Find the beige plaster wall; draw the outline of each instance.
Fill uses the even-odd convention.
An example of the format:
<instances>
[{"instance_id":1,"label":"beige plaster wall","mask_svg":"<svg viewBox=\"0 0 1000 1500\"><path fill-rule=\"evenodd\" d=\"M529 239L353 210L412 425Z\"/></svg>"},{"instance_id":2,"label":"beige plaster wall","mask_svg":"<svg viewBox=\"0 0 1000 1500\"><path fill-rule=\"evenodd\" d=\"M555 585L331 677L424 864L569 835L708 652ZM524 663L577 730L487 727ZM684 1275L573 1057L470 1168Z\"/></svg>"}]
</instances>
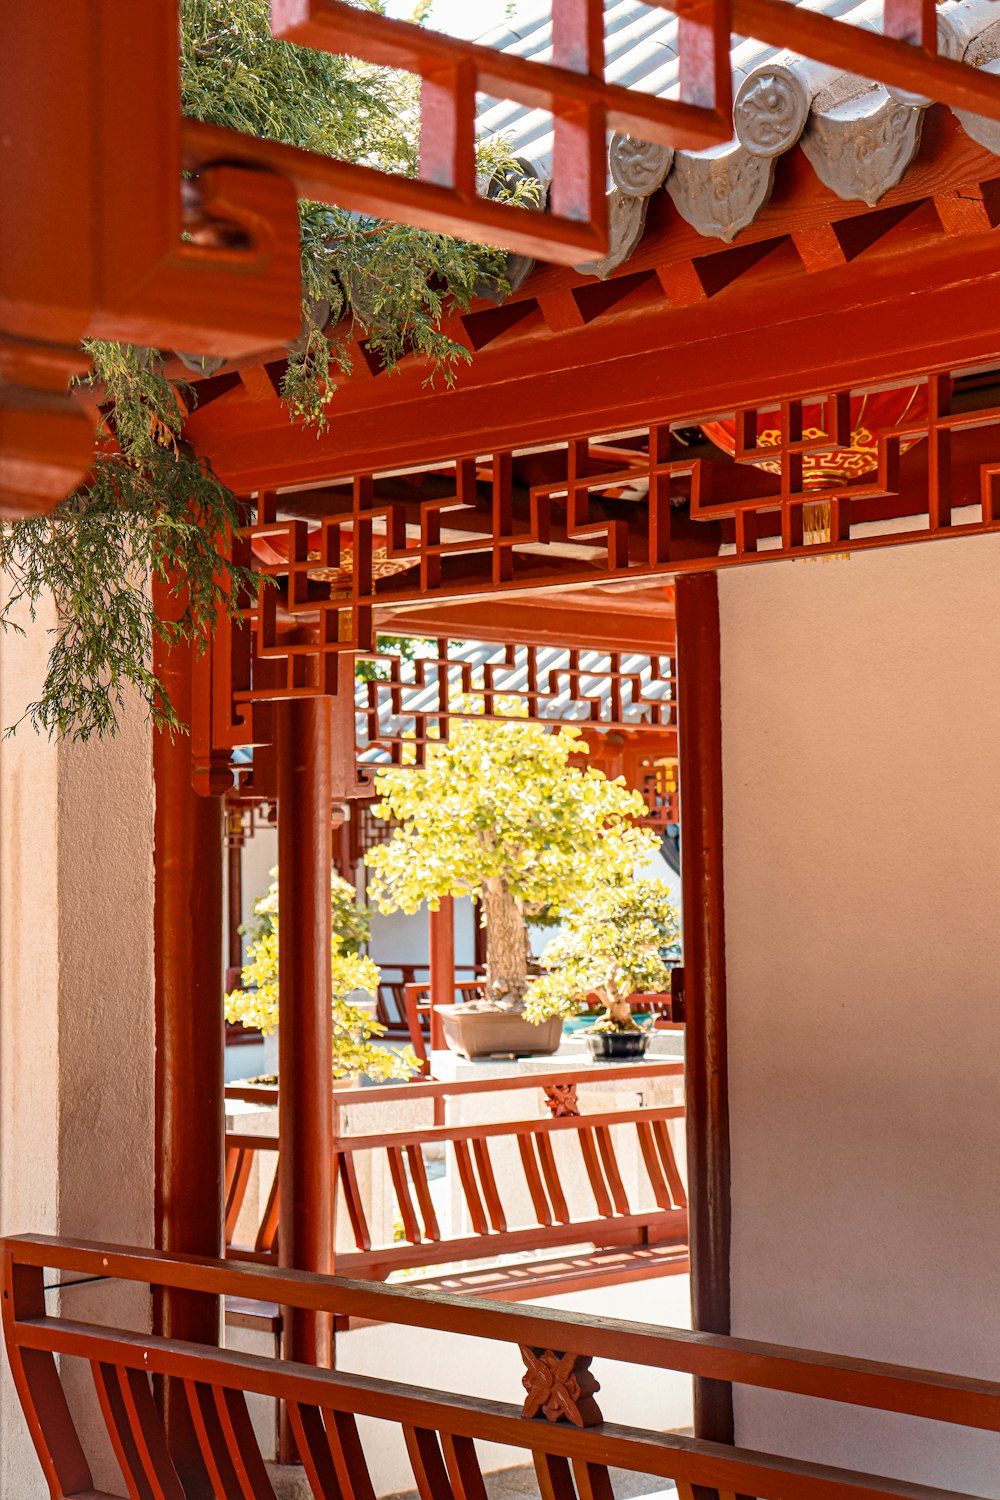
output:
<instances>
[{"instance_id":1,"label":"beige plaster wall","mask_svg":"<svg viewBox=\"0 0 1000 1500\"><path fill-rule=\"evenodd\" d=\"M826 563L775 563L721 575L727 949L733 1194L733 1333L1000 1380L1000 617L1000 536L880 550ZM1000 1497L1000 1437L747 1390L737 1400L737 1439L751 1446Z\"/></svg>"},{"instance_id":2,"label":"beige plaster wall","mask_svg":"<svg viewBox=\"0 0 1000 1500\"><path fill-rule=\"evenodd\" d=\"M24 725L14 739L0 740L0 1233L36 1231L150 1244L152 1235L153 1101L152 796L150 744L142 713L135 711L116 740L83 746L49 744ZM44 613L24 638L0 636L0 726L14 721L40 686L52 617ZM33 1500L46 1492L5 1367L0 1372L0 1500ZM148 1294L115 1295L99 1285L61 1293L65 1316L115 1320L141 1327L148 1321ZM87 1375L74 1371L75 1397L87 1425L98 1420ZM95 1474L98 1485L121 1489L105 1448Z\"/></svg>"}]
</instances>

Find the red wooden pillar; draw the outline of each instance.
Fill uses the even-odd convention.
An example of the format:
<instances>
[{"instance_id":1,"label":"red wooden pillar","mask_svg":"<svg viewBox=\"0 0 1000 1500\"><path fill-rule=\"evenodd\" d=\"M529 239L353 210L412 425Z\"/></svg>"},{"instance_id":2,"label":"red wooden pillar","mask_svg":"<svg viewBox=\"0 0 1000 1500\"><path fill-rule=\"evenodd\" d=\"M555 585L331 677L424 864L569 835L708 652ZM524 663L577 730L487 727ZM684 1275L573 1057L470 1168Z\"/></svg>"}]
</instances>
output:
<instances>
[{"instance_id":1,"label":"red wooden pillar","mask_svg":"<svg viewBox=\"0 0 1000 1500\"><path fill-rule=\"evenodd\" d=\"M279 979L280 1001L279 1055L280 1217L279 1254L282 1266L320 1272L332 1270L333 1198L332 1021L330 995L331 932L330 885L332 862L330 772L331 702L325 697L281 701L275 705L279 891ZM284 1313L284 1349L287 1358L324 1367L331 1363L330 1319L325 1315L287 1308ZM293 1457L288 1433L283 1433L283 1458Z\"/></svg>"},{"instance_id":2,"label":"red wooden pillar","mask_svg":"<svg viewBox=\"0 0 1000 1500\"><path fill-rule=\"evenodd\" d=\"M222 1007L222 798L198 796L192 788L191 738L156 732L152 738L155 794L154 844L155 1048L155 1241L162 1250L213 1257L222 1254L224 1122L224 1027ZM217 1345L220 1331L220 1305L217 1296L164 1289L153 1309L157 1330L172 1338ZM211 1495L182 1388L166 1392L166 1413L172 1448L187 1495ZM154 666L184 724L191 722L191 647L154 646ZM155 584L163 609L170 601Z\"/></svg>"},{"instance_id":3,"label":"red wooden pillar","mask_svg":"<svg viewBox=\"0 0 1000 1500\"><path fill-rule=\"evenodd\" d=\"M717 580L715 574L703 573L679 577L676 588L678 704L686 1051L687 1144L690 1212L692 1323L696 1330L727 1335L730 1331L730 1173L723 875L723 819L720 636ZM695 1379L695 1436L730 1444L734 1434L732 1390L725 1382Z\"/></svg>"},{"instance_id":4,"label":"red wooden pillar","mask_svg":"<svg viewBox=\"0 0 1000 1500\"><path fill-rule=\"evenodd\" d=\"M437 1014L437 1005L454 1004L455 992L454 930L454 904L451 896L441 898L439 910L429 912L430 1011L430 1044L432 1050L442 1050L445 1046L442 1022Z\"/></svg>"},{"instance_id":5,"label":"red wooden pillar","mask_svg":"<svg viewBox=\"0 0 1000 1500\"><path fill-rule=\"evenodd\" d=\"M226 838L227 866L227 931L226 956L227 974L226 989L238 987L241 982L240 973L243 961L242 936L239 929L242 923L242 850L243 842L241 814L237 810L229 813L230 823Z\"/></svg>"}]
</instances>

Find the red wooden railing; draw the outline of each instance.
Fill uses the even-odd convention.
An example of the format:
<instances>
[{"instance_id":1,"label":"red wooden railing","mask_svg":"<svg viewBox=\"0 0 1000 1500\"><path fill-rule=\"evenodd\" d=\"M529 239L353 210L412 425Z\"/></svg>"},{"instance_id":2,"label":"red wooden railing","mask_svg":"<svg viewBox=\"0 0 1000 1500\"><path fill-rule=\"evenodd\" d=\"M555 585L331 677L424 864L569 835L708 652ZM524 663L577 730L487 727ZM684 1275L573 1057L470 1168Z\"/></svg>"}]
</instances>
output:
<instances>
[{"instance_id":1,"label":"red wooden railing","mask_svg":"<svg viewBox=\"0 0 1000 1500\"><path fill-rule=\"evenodd\" d=\"M516 1299L688 1270L687 1202L667 1123L684 1117L684 1104L580 1114L576 1085L683 1077L682 1062L602 1068L584 1068L448 1084L430 1083L335 1091L337 1207L346 1214L353 1233L355 1250L336 1253L337 1268L344 1273L382 1279L400 1269L452 1266L530 1250L533 1260L490 1270L435 1272L435 1282L456 1290L470 1286L495 1296ZM432 1100L436 1108L451 1098L483 1093L498 1096L528 1089L545 1092L553 1117L456 1124L436 1124L373 1134L340 1134L341 1110L397 1100ZM232 1131L226 1136L226 1238L232 1255L275 1260L278 1246L280 1155L272 1180L258 1207L251 1245L232 1245L257 1159L279 1153L279 1136ZM359 1184L359 1157L385 1157L401 1227L401 1239L374 1244ZM447 1151L455 1168L472 1233L447 1234L439 1224L428 1177L428 1157ZM620 1152L631 1138L643 1180L627 1191ZM592 1201L582 1205L571 1187L574 1158ZM531 1204L527 1222L511 1224L510 1204ZM570 1246L594 1246L593 1253L542 1258ZM238 1086L226 1091L260 1099L276 1092ZM516 1155L508 1149L500 1171L495 1150L504 1141L517 1144Z\"/></svg>"},{"instance_id":2,"label":"red wooden railing","mask_svg":"<svg viewBox=\"0 0 1000 1500\"><path fill-rule=\"evenodd\" d=\"M413 1029L408 1016L405 994L406 987L416 983L429 993L429 966L425 964L380 964L381 980L378 990L378 1019L387 1026L390 1037L404 1036L413 1039ZM481 966L455 964L455 973L458 980L456 987L474 986L475 979L486 972Z\"/></svg>"},{"instance_id":3,"label":"red wooden railing","mask_svg":"<svg viewBox=\"0 0 1000 1500\"><path fill-rule=\"evenodd\" d=\"M534 1465L544 1500L613 1500L609 1466L676 1481L680 1500L693 1500L696 1485L724 1500L740 1495L769 1500L970 1500L957 1492L602 1420L591 1362L607 1359L1000 1432L1000 1383L713 1335L533 1308L511 1309L495 1303L249 1265L166 1255L148 1250L28 1236L0 1241L3 1321L7 1357L51 1496L111 1500L94 1486L88 1450L98 1435L81 1435L63 1385L70 1357L89 1363L103 1419L130 1495L182 1500L184 1492L150 1382L166 1375L180 1386L192 1413L198 1446L216 1496L275 1500L248 1411L248 1393L284 1400L314 1500L359 1500L373 1495L365 1444L382 1440L358 1426L357 1417L376 1417L402 1427L417 1489L435 1500L482 1500L486 1493L474 1443L485 1439L519 1448ZM48 1315L45 1303L43 1270L279 1303L286 1306L498 1341L519 1348L526 1367L524 1404L513 1404L513 1390L475 1399L426 1386L307 1366Z\"/></svg>"}]
</instances>

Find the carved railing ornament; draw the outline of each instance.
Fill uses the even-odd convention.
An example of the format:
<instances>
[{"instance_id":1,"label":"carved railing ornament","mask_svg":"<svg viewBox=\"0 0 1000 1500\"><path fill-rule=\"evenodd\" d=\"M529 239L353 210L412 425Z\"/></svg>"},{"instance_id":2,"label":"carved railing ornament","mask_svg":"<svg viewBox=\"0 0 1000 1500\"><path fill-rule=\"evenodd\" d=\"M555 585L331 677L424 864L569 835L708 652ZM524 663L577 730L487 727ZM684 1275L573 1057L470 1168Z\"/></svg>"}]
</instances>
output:
<instances>
[{"instance_id":1,"label":"carved railing ornament","mask_svg":"<svg viewBox=\"0 0 1000 1500\"><path fill-rule=\"evenodd\" d=\"M593 1357L520 1346L520 1353L527 1369L521 1381L527 1393L522 1414L527 1419L539 1417L550 1423L566 1421L581 1429L600 1425L604 1418L593 1396L601 1387L589 1368Z\"/></svg>"},{"instance_id":2,"label":"carved railing ornament","mask_svg":"<svg viewBox=\"0 0 1000 1500\"><path fill-rule=\"evenodd\" d=\"M553 1083L543 1087L544 1103L552 1118L578 1117L582 1114L579 1105L577 1083Z\"/></svg>"}]
</instances>

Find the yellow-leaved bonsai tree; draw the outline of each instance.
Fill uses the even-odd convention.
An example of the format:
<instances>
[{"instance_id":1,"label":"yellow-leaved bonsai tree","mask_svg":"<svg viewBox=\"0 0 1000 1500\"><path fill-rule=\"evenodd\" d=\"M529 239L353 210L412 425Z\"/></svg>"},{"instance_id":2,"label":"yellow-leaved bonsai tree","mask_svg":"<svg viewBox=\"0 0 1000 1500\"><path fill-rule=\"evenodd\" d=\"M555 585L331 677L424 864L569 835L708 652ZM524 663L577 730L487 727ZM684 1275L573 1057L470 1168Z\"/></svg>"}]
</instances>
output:
<instances>
[{"instance_id":1,"label":"yellow-leaved bonsai tree","mask_svg":"<svg viewBox=\"0 0 1000 1500\"><path fill-rule=\"evenodd\" d=\"M331 965L334 1077L363 1073L377 1080L406 1077L420 1067L410 1046L396 1051L377 1044L386 1027L349 996L360 991L376 994L381 976L378 966L361 951L369 935L369 914L357 906L354 886L334 873L331 878L332 953ZM247 961L242 970L243 988L228 994L225 1003L225 1019L260 1029L265 1036L279 1024L279 998L278 871L272 869L273 882L266 894L255 901L252 920L243 930L250 938Z\"/></svg>"},{"instance_id":2,"label":"yellow-leaved bonsai tree","mask_svg":"<svg viewBox=\"0 0 1000 1500\"><path fill-rule=\"evenodd\" d=\"M546 973L532 982L526 996L524 1018L537 1025L555 1014L569 1019L587 1008L593 996L605 1008L589 1029L596 1033L635 1033L641 1031L631 1011L630 996L669 989L671 968L679 959L679 915L666 882L651 876L602 884L591 889L567 917L563 929L546 947L539 960Z\"/></svg>"},{"instance_id":3,"label":"yellow-leaved bonsai tree","mask_svg":"<svg viewBox=\"0 0 1000 1500\"><path fill-rule=\"evenodd\" d=\"M454 721L450 740L428 745L424 766L392 768L377 775L375 816L397 821L390 838L365 854L371 874L368 895L383 911L416 912L424 901L434 910L444 896L470 897L477 903L486 935L486 1001L501 1009L520 1010L529 982L528 922L541 912L557 920L596 879L629 880L636 865L646 861L659 844L656 835L636 822L647 811L640 795L592 767L571 763L588 749L577 727L551 728L521 719L493 720L471 717Z\"/></svg>"}]
</instances>

